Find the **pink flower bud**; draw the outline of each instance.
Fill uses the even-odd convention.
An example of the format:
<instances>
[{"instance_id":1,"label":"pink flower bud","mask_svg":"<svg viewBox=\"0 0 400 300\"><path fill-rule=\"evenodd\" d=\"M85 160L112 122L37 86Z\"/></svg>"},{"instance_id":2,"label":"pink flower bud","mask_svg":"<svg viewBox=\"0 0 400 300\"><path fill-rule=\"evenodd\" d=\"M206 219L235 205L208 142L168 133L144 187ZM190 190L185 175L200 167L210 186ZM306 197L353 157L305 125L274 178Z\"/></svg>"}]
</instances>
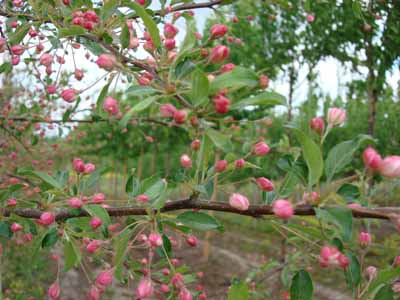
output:
<instances>
[{"instance_id":1,"label":"pink flower bud","mask_svg":"<svg viewBox=\"0 0 400 300\"><path fill-rule=\"evenodd\" d=\"M80 173L83 173L85 169L85 165L82 159L76 158L74 158L73 161L72 166L73 164L73 168L76 172Z\"/></svg>"},{"instance_id":2,"label":"pink flower bud","mask_svg":"<svg viewBox=\"0 0 400 300\"><path fill-rule=\"evenodd\" d=\"M308 14L306 17L308 23L313 23L315 19L315 16L311 14Z\"/></svg>"},{"instance_id":3,"label":"pink flower bud","mask_svg":"<svg viewBox=\"0 0 400 300\"><path fill-rule=\"evenodd\" d=\"M96 252L99 249L101 245L101 241L97 240L93 240L87 244L86 248L87 252L92 253L92 254Z\"/></svg>"},{"instance_id":4,"label":"pink flower bud","mask_svg":"<svg viewBox=\"0 0 400 300\"><path fill-rule=\"evenodd\" d=\"M226 160L220 160L216 162L215 167L215 171L218 172L222 172L226 170L227 164L228 164Z\"/></svg>"},{"instance_id":5,"label":"pink flower bud","mask_svg":"<svg viewBox=\"0 0 400 300\"><path fill-rule=\"evenodd\" d=\"M373 148L372 147L368 147L368 148L364 150L362 157L364 162L365 167L370 169L373 170L377 170L379 167L381 163L382 159L378 152Z\"/></svg>"},{"instance_id":6,"label":"pink flower bud","mask_svg":"<svg viewBox=\"0 0 400 300\"><path fill-rule=\"evenodd\" d=\"M253 148L253 151L256 155L261 156L266 154L270 151L270 147L264 142L263 141L256 143Z\"/></svg>"},{"instance_id":7,"label":"pink flower bud","mask_svg":"<svg viewBox=\"0 0 400 300\"><path fill-rule=\"evenodd\" d=\"M161 235L157 233L150 233L149 237L148 238L149 241L151 246L156 247L160 247L163 243L163 241Z\"/></svg>"},{"instance_id":8,"label":"pink flower bud","mask_svg":"<svg viewBox=\"0 0 400 300\"><path fill-rule=\"evenodd\" d=\"M210 32L210 39L215 39L223 37L227 32L228 30L227 26L222 24L215 24L211 27Z\"/></svg>"},{"instance_id":9,"label":"pink flower bud","mask_svg":"<svg viewBox=\"0 0 400 300\"><path fill-rule=\"evenodd\" d=\"M192 300L193 298L191 293L186 289L182 289L180 293L179 294L179 300Z\"/></svg>"},{"instance_id":10,"label":"pink flower bud","mask_svg":"<svg viewBox=\"0 0 400 300\"><path fill-rule=\"evenodd\" d=\"M76 69L74 73L75 78L80 81L80 79L81 81L84 75L83 71L79 69Z\"/></svg>"},{"instance_id":11,"label":"pink flower bud","mask_svg":"<svg viewBox=\"0 0 400 300\"><path fill-rule=\"evenodd\" d=\"M13 66L14 65L18 65L20 62L20 57L18 56L12 56L11 61Z\"/></svg>"},{"instance_id":12,"label":"pink flower bud","mask_svg":"<svg viewBox=\"0 0 400 300\"><path fill-rule=\"evenodd\" d=\"M45 212L41 214L39 221L40 224L44 226L48 226L54 223L55 219L55 215L53 213L49 212Z\"/></svg>"},{"instance_id":13,"label":"pink flower bud","mask_svg":"<svg viewBox=\"0 0 400 300\"><path fill-rule=\"evenodd\" d=\"M102 224L102 220L98 217L92 217L89 223L92 229L94 230L101 226Z\"/></svg>"},{"instance_id":14,"label":"pink flower bud","mask_svg":"<svg viewBox=\"0 0 400 300\"><path fill-rule=\"evenodd\" d=\"M338 108L330 108L328 111L327 121L329 125L333 127L334 126L343 124L346 121L347 115L345 110Z\"/></svg>"},{"instance_id":15,"label":"pink flower bud","mask_svg":"<svg viewBox=\"0 0 400 300\"><path fill-rule=\"evenodd\" d=\"M173 117L175 113L177 110L175 106L169 103L165 104L162 104L160 107L160 111L163 117Z\"/></svg>"},{"instance_id":16,"label":"pink flower bud","mask_svg":"<svg viewBox=\"0 0 400 300\"><path fill-rule=\"evenodd\" d=\"M53 64L54 58L51 54L45 53L41 55L40 60L40 64L45 66L47 67L51 66L52 62Z\"/></svg>"},{"instance_id":17,"label":"pink flower bud","mask_svg":"<svg viewBox=\"0 0 400 300\"><path fill-rule=\"evenodd\" d=\"M198 139L196 139L192 141L191 145L191 149L195 151L198 151L199 150L201 145L201 141Z\"/></svg>"},{"instance_id":18,"label":"pink flower bud","mask_svg":"<svg viewBox=\"0 0 400 300\"><path fill-rule=\"evenodd\" d=\"M164 40L164 45L167 50L169 50L169 51L174 49L176 45L176 43L175 39L168 39Z\"/></svg>"},{"instance_id":19,"label":"pink flower bud","mask_svg":"<svg viewBox=\"0 0 400 300\"><path fill-rule=\"evenodd\" d=\"M117 100L112 97L108 96L109 97L106 97L103 103L103 110L107 112L110 115L116 115L119 113L119 109Z\"/></svg>"},{"instance_id":20,"label":"pink flower bud","mask_svg":"<svg viewBox=\"0 0 400 300\"><path fill-rule=\"evenodd\" d=\"M279 218L284 219L288 219L290 218L294 215L294 211L291 203L287 200L281 199L275 200L272 206L274 214Z\"/></svg>"},{"instance_id":21,"label":"pink flower bud","mask_svg":"<svg viewBox=\"0 0 400 300\"><path fill-rule=\"evenodd\" d=\"M71 88L67 89L66 89L61 92L61 96L63 100L69 103L71 103L75 101L77 91L75 89Z\"/></svg>"},{"instance_id":22,"label":"pink flower bud","mask_svg":"<svg viewBox=\"0 0 400 300\"><path fill-rule=\"evenodd\" d=\"M70 198L68 201L69 206L73 208L81 208L83 205L83 203L81 199L76 197L72 197L74 198Z\"/></svg>"},{"instance_id":23,"label":"pink flower bud","mask_svg":"<svg viewBox=\"0 0 400 300\"><path fill-rule=\"evenodd\" d=\"M369 233L365 232L360 232L359 235L359 243L362 247L366 247L370 245L371 243L371 235Z\"/></svg>"},{"instance_id":24,"label":"pink flower bud","mask_svg":"<svg viewBox=\"0 0 400 300\"><path fill-rule=\"evenodd\" d=\"M100 294L99 290L96 286L92 286L89 291L88 296L89 300L100 300Z\"/></svg>"},{"instance_id":25,"label":"pink flower bud","mask_svg":"<svg viewBox=\"0 0 400 300\"><path fill-rule=\"evenodd\" d=\"M248 198L238 193L234 193L230 196L229 201L230 206L239 210L244 211L248 209L249 207L249 203Z\"/></svg>"},{"instance_id":26,"label":"pink flower bud","mask_svg":"<svg viewBox=\"0 0 400 300\"><path fill-rule=\"evenodd\" d=\"M379 165L379 171L382 176L394 178L392 177L399 177L400 175L400 156L389 156L385 158L384 158Z\"/></svg>"},{"instance_id":27,"label":"pink flower bud","mask_svg":"<svg viewBox=\"0 0 400 300\"><path fill-rule=\"evenodd\" d=\"M149 201L149 197L147 195L143 194L139 195L136 197L136 199L138 202L142 202L145 203Z\"/></svg>"},{"instance_id":28,"label":"pink flower bud","mask_svg":"<svg viewBox=\"0 0 400 300\"><path fill-rule=\"evenodd\" d=\"M225 114L229 111L230 101L230 100L221 94L219 94L213 98L214 103L214 107L217 113L221 114Z\"/></svg>"},{"instance_id":29,"label":"pink flower bud","mask_svg":"<svg viewBox=\"0 0 400 300\"><path fill-rule=\"evenodd\" d=\"M341 254L338 259L339 265L340 267L344 269L348 267L350 263L350 261L348 257L346 255L342 254Z\"/></svg>"},{"instance_id":30,"label":"pink flower bud","mask_svg":"<svg viewBox=\"0 0 400 300\"><path fill-rule=\"evenodd\" d=\"M87 174L93 173L95 170L96 169L94 164L90 163L88 163L84 165L84 173Z\"/></svg>"},{"instance_id":31,"label":"pink flower bud","mask_svg":"<svg viewBox=\"0 0 400 300\"><path fill-rule=\"evenodd\" d=\"M101 54L96 61L96 62L99 67L109 71L113 69L116 66L117 62L117 61L114 55L108 54Z\"/></svg>"},{"instance_id":32,"label":"pink flower bud","mask_svg":"<svg viewBox=\"0 0 400 300\"><path fill-rule=\"evenodd\" d=\"M217 46L213 48L211 53L210 60L211 63L220 63L224 61L229 55L230 52L228 47L227 47L223 45L217 45Z\"/></svg>"},{"instance_id":33,"label":"pink flower bud","mask_svg":"<svg viewBox=\"0 0 400 300\"><path fill-rule=\"evenodd\" d=\"M149 297L153 296L154 290L151 280L146 278L143 278L140 282L136 290L136 297L139 299L146 299Z\"/></svg>"},{"instance_id":34,"label":"pink flower bud","mask_svg":"<svg viewBox=\"0 0 400 300\"><path fill-rule=\"evenodd\" d=\"M191 159L187 154L183 154L180 158L180 162L182 167L185 168L190 168L192 167L192 163Z\"/></svg>"},{"instance_id":35,"label":"pink flower bud","mask_svg":"<svg viewBox=\"0 0 400 300\"><path fill-rule=\"evenodd\" d=\"M261 75L259 78L259 84L262 89L264 89L268 88L269 84L269 80L268 76L264 75Z\"/></svg>"},{"instance_id":36,"label":"pink flower bud","mask_svg":"<svg viewBox=\"0 0 400 300\"><path fill-rule=\"evenodd\" d=\"M160 287L161 292L164 293L164 294L169 292L170 291L169 287L165 284L162 284Z\"/></svg>"},{"instance_id":37,"label":"pink flower bud","mask_svg":"<svg viewBox=\"0 0 400 300\"><path fill-rule=\"evenodd\" d=\"M366 269L366 273L368 277L369 280L372 280L376 278L377 274L377 268L373 266L368 266Z\"/></svg>"},{"instance_id":38,"label":"pink flower bud","mask_svg":"<svg viewBox=\"0 0 400 300\"><path fill-rule=\"evenodd\" d=\"M244 167L246 162L245 161L243 158L241 158L235 161L235 167L238 169L240 169Z\"/></svg>"},{"instance_id":39,"label":"pink flower bud","mask_svg":"<svg viewBox=\"0 0 400 300\"><path fill-rule=\"evenodd\" d=\"M321 134L324 130L325 125L324 124L324 120L322 118L318 117L317 117L310 120L310 128L314 131L319 134Z\"/></svg>"},{"instance_id":40,"label":"pink flower bud","mask_svg":"<svg viewBox=\"0 0 400 300\"><path fill-rule=\"evenodd\" d=\"M316 203L317 202L319 198L319 194L317 192L313 191L314 192L305 192L303 195L303 196L302 200L307 203L312 205Z\"/></svg>"},{"instance_id":41,"label":"pink flower bud","mask_svg":"<svg viewBox=\"0 0 400 300\"><path fill-rule=\"evenodd\" d=\"M56 86L54 85L51 85L47 86L47 92L50 94L55 94L57 90Z\"/></svg>"},{"instance_id":42,"label":"pink flower bud","mask_svg":"<svg viewBox=\"0 0 400 300\"><path fill-rule=\"evenodd\" d=\"M96 284L100 286L107 286L112 284L113 278L113 271L111 270L107 270L102 272L97 276L96 280Z\"/></svg>"},{"instance_id":43,"label":"pink flower bud","mask_svg":"<svg viewBox=\"0 0 400 300\"><path fill-rule=\"evenodd\" d=\"M48 293L47 293L50 299L51 300L58 300L60 296L60 286L58 282L59 281L55 281L48 289Z\"/></svg>"},{"instance_id":44,"label":"pink flower bud","mask_svg":"<svg viewBox=\"0 0 400 300\"><path fill-rule=\"evenodd\" d=\"M15 198L11 198L7 200L7 206L12 207L16 206L17 204L17 200Z\"/></svg>"},{"instance_id":45,"label":"pink flower bud","mask_svg":"<svg viewBox=\"0 0 400 300\"><path fill-rule=\"evenodd\" d=\"M192 235L188 235L190 236L187 236L186 241L188 245L192 247L196 247L198 243L198 241L196 237Z\"/></svg>"},{"instance_id":46,"label":"pink flower bud","mask_svg":"<svg viewBox=\"0 0 400 300\"><path fill-rule=\"evenodd\" d=\"M400 265L400 256L396 256L393 263L395 267L399 267Z\"/></svg>"},{"instance_id":47,"label":"pink flower bud","mask_svg":"<svg viewBox=\"0 0 400 300\"><path fill-rule=\"evenodd\" d=\"M164 27L164 36L168 39L173 39L179 31L174 25L170 23L166 23Z\"/></svg>"},{"instance_id":48,"label":"pink flower bud","mask_svg":"<svg viewBox=\"0 0 400 300\"><path fill-rule=\"evenodd\" d=\"M226 73L230 72L235 68L235 64L231 63L229 63L224 65L220 68L220 72L222 73Z\"/></svg>"},{"instance_id":49,"label":"pink flower bud","mask_svg":"<svg viewBox=\"0 0 400 300\"><path fill-rule=\"evenodd\" d=\"M177 273L172 277L171 282L175 287L179 288L183 286L184 284L184 278L182 274L178 273Z\"/></svg>"},{"instance_id":50,"label":"pink flower bud","mask_svg":"<svg viewBox=\"0 0 400 300\"><path fill-rule=\"evenodd\" d=\"M93 195L92 199L92 203L99 204L103 203L104 202L106 198L104 194L102 193L97 193Z\"/></svg>"},{"instance_id":51,"label":"pink flower bud","mask_svg":"<svg viewBox=\"0 0 400 300\"><path fill-rule=\"evenodd\" d=\"M31 242L33 238L33 235L30 233L25 233L23 236L24 241L27 243Z\"/></svg>"},{"instance_id":52,"label":"pink flower bud","mask_svg":"<svg viewBox=\"0 0 400 300\"><path fill-rule=\"evenodd\" d=\"M260 189L262 189L264 191L270 191L274 190L274 186L272 182L268 179L264 177L260 177L256 179L256 182Z\"/></svg>"},{"instance_id":53,"label":"pink flower bud","mask_svg":"<svg viewBox=\"0 0 400 300\"><path fill-rule=\"evenodd\" d=\"M13 55L15 55L19 56L23 54L25 50L25 47L24 47L20 45L14 45L12 46L11 47L11 51Z\"/></svg>"},{"instance_id":54,"label":"pink flower bud","mask_svg":"<svg viewBox=\"0 0 400 300\"><path fill-rule=\"evenodd\" d=\"M187 114L186 110L177 110L174 114L173 116L175 123L179 124L183 124L185 122L187 115Z\"/></svg>"},{"instance_id":55,"label":"pink flower bud","mask_svg":"<svg viewBox=\"0 0 400 300\"><path fill-rule=\"evenodd\" d=\"M21 224L17 223L13 223L11 226L11 230L14 234L15 233L22 230L23 228L23 226Z\"/></svg>"}]
</instances>

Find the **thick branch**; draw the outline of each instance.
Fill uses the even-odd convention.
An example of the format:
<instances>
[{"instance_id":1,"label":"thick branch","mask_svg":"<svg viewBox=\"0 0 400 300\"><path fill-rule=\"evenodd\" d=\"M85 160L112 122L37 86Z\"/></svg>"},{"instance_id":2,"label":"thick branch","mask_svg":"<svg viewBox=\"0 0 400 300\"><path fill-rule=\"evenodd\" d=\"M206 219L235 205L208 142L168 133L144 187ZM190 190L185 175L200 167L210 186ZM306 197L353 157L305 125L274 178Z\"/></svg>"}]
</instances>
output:
<instances>
[{"instance_id":1,"label":"thick branch","mask_svg":"<svg viewBox=\"0 0 400 300\"><path fill-rule=\"evenodd\" d=\"M167 202L165 206L159 211L164 212L169 212L186 209L207 210L224 212L248 216L255 217L260 217L264 215L273 215L272 207L269 205L251 205L247 211L241 211L231 207L228 203L220 202L212 202L187 199L179 200ZM356 218L390 219L394 214L400 214L400 208L388 207L384 207L380 208L369 209L363 208L352 209L353 215ZM112 207L106 209L110 216L115 216L146 215L148 214L145 207L134 206L132 207ZM22 217L36 219L40 218L42 211L35 209L2 209L1 212L3 216L8 216L12 213ZM63 210L56 214L56 220L60 221L75 217L82 217L90 215L86 211L82 210L79 214L75 214L67 210ZM314 216L315 212L313 207L309 205L300 205L295 208L295 216Z\"/></svg>"}]
</instances>

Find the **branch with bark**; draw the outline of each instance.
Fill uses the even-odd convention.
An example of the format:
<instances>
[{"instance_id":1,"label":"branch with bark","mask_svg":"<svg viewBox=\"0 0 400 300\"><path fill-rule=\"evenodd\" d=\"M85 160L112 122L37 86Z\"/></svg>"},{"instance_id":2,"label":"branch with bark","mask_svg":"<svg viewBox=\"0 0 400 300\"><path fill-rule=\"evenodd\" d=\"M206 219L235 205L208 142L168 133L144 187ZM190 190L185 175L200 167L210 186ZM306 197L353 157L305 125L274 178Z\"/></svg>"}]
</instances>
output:
<instances>
[{"instance_id":1,"label":"branch with bark","mask_svg":"<svg viewBox=\"0 0 400 300\"><path fill-rule=\"evenodd\" d=\"M223 212L259 218L268 215L274 215L271 205L250 205L247 211L242 211L232 207L228 203L220 202L212 202L187 198L182 200L168 201L160 210L160 212L171 212L181 210L203 210ZM381 207L379 208L351 208L353 217L358 218L365 218L389 220L400 214L400 208L394 207ZM137 215L148 215L149 211L146 207L140 206L132 206L128 207L112 207L106 208L109 215L117 217ZM1 211L1 215L6 216L13 214L26 218L36 219L40 218L42 211L37 209L25 208L8 209L4 208ZM56 221L62 221L71 218L89 216L88 212L83 209L78 213L65 209L56 213ZM294 215L299 216L315 216L315 211L313 206L309 205L297 205L294 210Z\"/></svg>"}]
</instances>

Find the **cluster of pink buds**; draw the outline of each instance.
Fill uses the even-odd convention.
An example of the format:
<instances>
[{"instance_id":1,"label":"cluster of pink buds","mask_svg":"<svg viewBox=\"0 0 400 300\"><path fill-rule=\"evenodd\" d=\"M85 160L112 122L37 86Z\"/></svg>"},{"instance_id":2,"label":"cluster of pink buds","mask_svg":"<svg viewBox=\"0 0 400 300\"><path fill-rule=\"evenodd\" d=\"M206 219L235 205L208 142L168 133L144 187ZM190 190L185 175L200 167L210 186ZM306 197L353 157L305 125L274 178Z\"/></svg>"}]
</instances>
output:
<instances>
[{"instance_id":1,"label":"cluster of pink buds","mask_svg":"<svg viewBox=\"0 0 400 300\"><path fill-rule=\"evenodd\" d=\"M93 173L95 170L96 169L94 164L90 163L84 163L84 161L82 159L78 158L74 158L72 164L73 168L77 173L81 173L88 174Z\"/></svg>"},{"instance_id":2,"label":"cluster of pink buds","mask_svg":"<svg viewBox=\"0 0 400 300\"><path fill-rule=\"evenodd\" d=\"M95 11L90 10L85 12L80 11L76 11L72 13L72 18L73 16L72 23L73 25L77 25L83 27L88 30L90 31L94 29L99 22L99 18L96 13Z\"/></svg>"},{"instance_id":3,"label":"cluster of pink buds","mask_svg":"<svg viewBox=\"0 0 400 300\"><path fill-rule=\"evenodd\" d=\"M327 119L328 127L330 128L341 125L345 122L347 118L347 114L345 110L338 108L331 108L328 110ZM321 135L324 131L325 130L325 126L324 119L320 117L316 117L310 120L310 128L317 133Z\"/></svg>"},{"instance_id":4,"label":"cluster of pink buds","mask_svg":"<svg viewBox=\"0 0 400 300\"><path fill-rule=\"evenodd\" d=\"M386 157L383 159L377 151L373 147L369 147L364 150L362 157L364 162L365 167L370 170L379 172L383 176L392 178L400 176L400 156L393 155Z\"/></svg>"},{"instance_id":5,"label":"cluster of pink buds","mask_svg":"<svg viewBox=\"0 0 400 300\"><path fill-rule=\"evenodd\" d=\"M319 258L320 266L325 268L328 267L334 267L338 266L344 269L347 268L350 262L348 257L339 251L336 247L328 246L324 246L321 250Z\"/></svg>"}]
</instances>

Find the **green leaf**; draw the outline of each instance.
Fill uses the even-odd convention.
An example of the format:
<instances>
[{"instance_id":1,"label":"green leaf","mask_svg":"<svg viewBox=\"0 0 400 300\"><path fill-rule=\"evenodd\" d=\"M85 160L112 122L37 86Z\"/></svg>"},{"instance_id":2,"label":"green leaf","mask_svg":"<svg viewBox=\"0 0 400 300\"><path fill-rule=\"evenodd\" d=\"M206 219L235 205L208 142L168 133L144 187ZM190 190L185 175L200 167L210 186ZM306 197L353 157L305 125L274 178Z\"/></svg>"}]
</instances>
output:
<instances>
[{"instance_id":1,"label":"green leaf","mask_svg":"<svg viewBox=\"0 0 400 300\"><path fill-rule=\"evenodd\" d=\"M6 73L6 74L11 72L12 70L12 64L8 62L3 63L0 67L0 74L2 73Z\"/></svg>"},{"instance_id":2,"label":"green leaf","mask_svg":"<svg viewBox=\"0 0 400 300\"><path fill-rule=\"evenodd\" d=\"M228 300L249 300L249 288L247 283L245 282L238 282L240 283L235 283L230 286L228 294Z\"/></svg>"},{"instance_id":3,"label":"green leaf","mask_svg":"<svg viewBox=\"0 0 400 300\"><path fill-rule=\"evenodd\" d=\"M105 3L102 9L101 10L101 18L104 22L105 21L111 17L114 13L116 10L118 6L118 1L116 0L108 0L103 3Z\"/></svg>"},{"instance_id":4,"label":"green leaf","mask_svg":"<svg viewBox=\"0 0 400 300\"><path fill-rule=\"evenodd\" d=\"M356 256L352 253L348 251L345 251L345 253L348 257L350 261L350 262L349 266L345 269L345 275L346 281L350 289L355 290L360 283L361 279L361 275L360 264Z\"/></svg>"},{"instance_id":5,"label":"green leaf","mask_svg":"<svg viewBox=\"0 0 400 300\"><path fill-rule=\"evenodd\" d=\"M192 81L192 93L191 95L193 100L193 104L196 106L200 105L208 100L209 88L209 81L207 77L204 72L199 69L196 69L193 74Z\"/></svg>"},{"instance_id":6,"label":"green leaf","mask_svg":"<svg viewBox=\"0 0 400 300\"><path fill-rule=\"evenodd\" d=\"M126 23L125 25L124 23L124 27L123 25L122 30L120 36L121 45L124 49L129 47L130 39L130 33L129 28Z\"/></svg>"},{"instance_id":7,"label":"green leaf","mask_svg":"<svg viewBox=\"0 0 400 300\"><path fill-rule=\"evenodd\" d=\"M139 180L133 175L132 175L128 178L125 189L126 193L131 194L135 194L138 189L139 189L140 185Z\"/></svg>"},{"instance_id":8,"label":"green leaf","mask_svg":"<svg viewBox=\"0 0 400 300\"><path fill-rule=\"evenodd\" d=\"M73 25L67 28L59 28L59 38L63 38L71 36L75 36L84 35L86 34L86 30L83 27L75 25Z\"/></svg>"},{"instance_id":9,"label":"green leaf","mask_svg":"<svg viewBox=\"0 0 400 300\"><path fill-rule=\"evenodd\" d=\"M375 289L381 285L389 282L400 275L400 267L396 267L398 268L392 268L384 270L378 271L378 274L375 280L370 284L369 289L368 288L369 293L372 293Z\"/></svg>"},{"instance_id":10,"label":"green leaf","mask_svg":"<svg viewBox=\"0 0 400 300\"><path fill-rule=\"evenodd\" d=\"M100 205L85 205L84 207L87 212L92 216L94 216L99 217L102 221L102 226L106 227L111 223L111 219L106 209L104 208Z\"/></svg>"},{"instance_id":11,"label":"green leaf","mask_svg":"<svg viewBox=\"0 0 400 300\"><path fill-rule=\"evenodd\" d=\"M129 121L135 113L142 111L149 107L157 98L155 97L150 97L140 101L129 110L120 121L119 123L119 127L121 128L125 128L127 125Z\"/></svg>"},{"instance_id":12,"label":"green leaf","mask_svg":"<svg viewBox=\"0 0 400 300\"><path fill-rule=\"evenodd\" d=\"M15 32L9 35L9 40L8 40L11 45L15 45L21 43L21 42L27 34L30 29L32 25L33 24L27 23L25 23L19 26L18 27Z\"/></svg>"},{"instance_id":13,"label":"green leaf","mask_svg":"<svg viewBox=\"0 0 400 300\"><path fill-rule=\"evenodd\" d=\"M49 248L53 246L57 243L58 239L59 238L57 229L54 227L47 232L43 239L41 243L42 248Z\"/></svg>"},{"instance_id":14,"label":"green leaf","mask_svg":"<svg viewBox=\"0 0 400 300\"><path fill-rule=\"evenodd\" d=\"M334 175L343 170L346 166L352 162L352 159L355 152L363 143L368 142L373 142L370 136L366 135L361 135L355 139L343 142L338 144L332 148L328 154L327 158L325 162L325 173L327 177L328 181L331 181Z\"/></svg>"},{"instance_id":15,"label":"green leaf","mask_svg":"<svg viewBox=\"0 0 400 300\"><path fill-rule=\"evenodd\" d=\"M282 198L286 198L290 196L293 192L299 182L298 178L294 172L292 171L290 171L285 177L279 189L279 196Z\"/></svg>"},{"instance_id":16,"label":"green leaf","mask_svg":"<svg viewBox=\"0 0 400 300\"><path fill-rule=\"evenodd\" d=\"M56 189L61 190L63 189L63 187L58 181L48 174L43 172L27 170L25 171L18 172L22 175L34 177L36 177L40 179L44 182Z\"/></svg>"},{"instance_id":17,"label":"green leaf","mask_svg":"<svg viewBox=\"0 0 400 300\"><path fill-rule=\"evenodd\" d=\"M193 229L200 230L208 231L211 230L217 230L222 232L224 230L222 225L213 217L207 214L200 212L187 211L177 216L177 221Z\"/></svg>"},{"instance_id":18,"label":"green leaf","mask_svg":"<svg viewBox=\"0 0 400 300\"><path fill-rule=\"evenodd\" d=\"M64 272L66 272L78 264L81 258L81 256L79 250L76 246L72 241L66 240L64 244Z\"/></svg>"},{"instance_id":19,"label":"green leaf","mask_svg":"<svg viewBox=\"0 0 400 300\"><path fill-rule=\"evenodd\" d=\"M156 93L160 93L158 92L160 91L149 86L131 85L125 92L125 94L128 94L128 96L135 96L139 97L141 96L148 95Z\"/></svg>"},{"instance_id":20,"label":"green leaf","mask_svg":"<svg viewBox=\"0 0 400 300\"><path fill-rule=\"evenodd\" d=\"M164 179L160 179L147 189L144 194L148 196L149 198L149 199L153 200L160 196L160 195L167 185L167 183Z\"/></svg>"},{"instance_id":21,"label":"green leaf","mask_svg":"<svg viewBox=\"0 0 400 300\"><path fill-rule=\"evenodd\" d=\"M124 1L124 5L125 5L130 8L135 10L136 14L141 18L151 37L156 48L159 48L161 44L160 35L157 25L154 21L149 15L146 11L143 6L134 2L132 2Z\"/></svg>"},{"instance_id":22,"label":"green leaf","mask_svg":"<svg viewBox=\"0 0 400 300\"><path fill-rule=\"evenodd\" d=\"M376 294L374 298L374 300L393 300L394 298L394 293L391 285L389 284L382 286Z\"/></svg>"},{"instance_id":23,"label":"green leaf","mask_svg":"<svg viewBox=\"0 0 400 300\"><path fill-rule=\"evenodd\" d=\"M314 185L314 184L319 182L320 177L322 176L323 170L323 160L321 151L319 147L312 139L312 138L307 135L303 132L296 128L292 128L297 139L301 145L303 153L304 159L306 162L309 171L308 178L308 182L310 186Z\"/></svg>"},{"instance_id":24,"label":"green leaf","mask_svg":"<svg viewBox=\"0 0 400 300\"><path fill-rule=\"evenodd\" d=\"M343 197L346 201L350 202L356 200L360 197L360 192L358 186L351 184L347 183L345 184L344 184L338 189L337 194L338 194Z\"/></svg>"},{"instance_id":25,"label":"green leaf","mask_svg":"<svg viewBox=\"0 0 400 300\"><path fill-rule=\"evenodd\" d=\"M322 221L326 223L332 223L339 227L342 237L344 241L350 241L352 236L353 218L351 209L344 207L329 207L324 209L314 208L318 218Z\"/></svg>"},{"instance_id":26,"label":"green leaf","mask_svg":"<svg viewBox=\"0 0 400 300\"><path fill-rule=\"evenodd\" d=\"M258 77L256 73L252 70L236 66L231 72L225 73L216 77L211 83L210 88L210 94L214 94L219 91L225 88L235 88L248 87L252 88L258 85Z\"/></svg>"},{"instance_id":27,"label":"green leaf","mask_svg":"<svg viewBox=\"0 0 400 300\"><path fill-rule=\"evenodd\" d=\"M300 270L294 275L290 289L291 300L312 300L313 296L313 283L311 278L308 272L304 270Z\"/></svg>"},{"instance_id":28,"label":"green leaf","mask_svg":"<svg viewBox=\"0 0 400 300\"><path fill-rule=\"evenodd\" d=\"M124 230L121 234L117 236L114 245L115 252L114 257L114 266L119 269L122 265L126 255L129 241L132 234L132 229L126 229L128 230Z\"/></svg>"},{"instance_id":29,"label":"green leaf","mask_svg":"<svg viewBox=\"0 0 400 300\"><path fill-rule=\"evenodd\" d=\"M242 109L248 106L252 106L255 105L265 107L272 107L278 105L285 105L286 99L284 96L275 92L264 92L255 96L246 98L242 100L231 105L230 108L232 110Z\"/></svg>"},{"instance_id":30,"label":"green leaf","mask_svg":"<svg viewBox=\"0 0 400 300\"><path fill-rule=\"evenodd\" d=\"M362 8L360 3L359 0L353 0L352 7L353 12L354 14L358 19L362 19L363 17L362 12Z\"/></svg>"},{"instance_id":31,"label":"green leaf","mask_svg":"<svg viewBox=\"0 0 400 300\"><path fill-rule=\"evenodd\" d=\"M231 137L213 129L207 127L206 132L207 136L209 137L216 147L222 150L227 153L232 151L233 147L231 140Z\"/></svg>"},{"instance_id":32,"label":"green leaf","mask_svg":"<svg viewBox=\"0 0 400 300\"><path fill-rule=\"evenodd\" d=\"M10 239L12 236L12 232L10 228L10 224L6 222L2 221L0 223L0 236L5 238Z\"/></svg>"},{"instance_id":33,"label":"green leaf","mask_svg":"<svg viewBox=\"0 0 400 300\"><path fill-rule=\"evenodd\" d=\"M101 114L103 111L103 103L108 93L108 90L111 83L111 81L109 81L102 89L97 99L96 104L96 111L98 115L102 115Z\"/></svg>"}]
</instances>

